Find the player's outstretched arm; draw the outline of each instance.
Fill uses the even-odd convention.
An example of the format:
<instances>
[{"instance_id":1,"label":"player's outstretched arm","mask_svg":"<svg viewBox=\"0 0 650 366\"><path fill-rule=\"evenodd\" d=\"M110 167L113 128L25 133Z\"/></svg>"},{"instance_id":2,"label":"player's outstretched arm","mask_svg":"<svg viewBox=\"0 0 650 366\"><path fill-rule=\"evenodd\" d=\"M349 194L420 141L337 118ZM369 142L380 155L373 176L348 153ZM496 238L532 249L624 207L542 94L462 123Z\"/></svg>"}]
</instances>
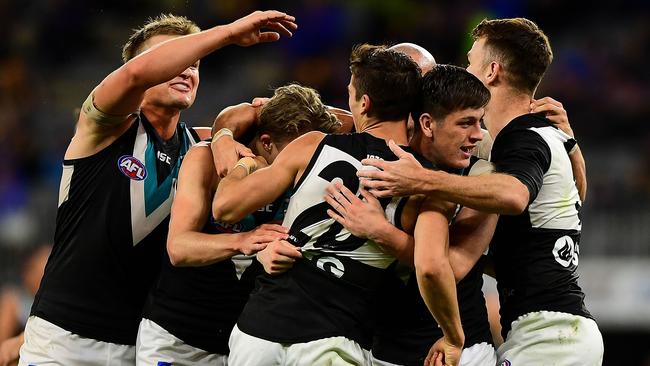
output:
<instances>
[{"instance_id":1,"label":"player's outstretched arm","mask_svg":"<svg viewBox=\"0 0 650 366\"><path fill-rule=\"evenodd\" d=\"M465 177L447 173L442 171L436 171L423 168L412 155L404 151L391 140L389 144L391 149L398 156L399 160L389 162L377 159L363 159L362 164L379 168L379 170L360 170L357 174L360 178L364 178L363 185L368 188L376 197L407 196L417 194L433 195L440 199L458 203L464 206L471 207L481 211L506 214L519 214L527 207L530 195L526 186L516 178L510 175L497 173L474 177Z\"/></svg>"},{"instance_id":2,"label":"player's outstretched arm","mask_svg":"<svg viewBox=\"0 0 650 366\"><path fill-rule=\"evenodd\" d=\"M89 119L83 110L79 119L80 125L74 138L85 138L84 135L89 135L97 140L97 144L101 143L101 136L92 136L104 134L109 135L122 131L115 126L129 122L131 114L138 110L145 91L151 87L170 80L189 68L198 66L198 62L201 58L222 47L232 44L248 46L258 43L278 40L280 35L291 36L291 31L297 28L293 17L279 11L257 11L230 24L219 26L197 33L170 39L155 46L130 60L105 78L94 90L92 102L97 109L107 115L117 117L110 123L99 123Z\"/></svg>"},{"instance_id":3,"label":"player's outstretched arm","mask_svg":"<svg viewBox=\"0 0 650 366\"><path fill-rule=\"evenodd\" d=\"M418 216L415 228L415 264L417 280L421 295L433 316L442 329L444 337L439 350L445 354L444 359L446 365L457 365L464 342L464 334L461 324L457 300L456 285L453 271L449 262L448 249L448 215L453 211L454 205L450 203L428 198L423 203Z\"/></svg>"},{"instance_id":4,"label":"player's outstretched arm","mask_svg":"<svg viewBox=\"0 0 650 366\"><path fill-rule=\"evenodd\" d=\"M258 170L253 158L243 158L220 182L212 204L213 216L218 220L229 222L237 222L250 213L267 204L272 202L291 187L299 179L320 142L326 136L320 132L309 132L292 141L279 153L274 162L269 166Z\"/></svg>"},{"instance_id":5,"label":"player's outstretched arm","mask_svg":"<svg viewBox=\"0 0 650 366\"><path fill-rule=\"evenodd\" d=\"M286 238L286 229L278 225L263 225L250 232L231 234L208 234L201 232L210 214L210 206L217 178L212 165L212 158L209 148L203 144L193 148L188 152L180 169L177 190L172 209L167 245L168 254L173 265L178 266L199 266L208 265L229 258L234 255L241 253L249 255L265 248L268 243L274 240Z\"/></svg>"},{"instance_id":6,"label":"player's outstretched arm","mask_svg":"<svg viewBox=\"0 0 650 366\"><path fill-rule=\"evenodd\" d=\"M19 357L19 351L24 342L24 332L21 332L20 334L14 337L5 340L0 343L0 366L13 366L18 365Z\"/></svg>"}]
</instances>

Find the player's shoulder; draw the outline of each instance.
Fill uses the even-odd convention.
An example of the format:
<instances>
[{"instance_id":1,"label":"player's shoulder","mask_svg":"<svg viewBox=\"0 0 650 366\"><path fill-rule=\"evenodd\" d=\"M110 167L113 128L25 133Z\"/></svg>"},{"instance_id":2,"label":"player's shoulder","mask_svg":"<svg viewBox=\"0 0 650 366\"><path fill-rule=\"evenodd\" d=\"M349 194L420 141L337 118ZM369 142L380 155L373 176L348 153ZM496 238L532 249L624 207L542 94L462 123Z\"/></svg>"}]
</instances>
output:
<instances>
[{"instance_id":1,"label":"player's shoulder","mask_svg":"<svg viewBox=\"0 0 650 366\"><path fill-rule=\"evenodd\" d=\"M210 141L201 141L196 144L190 147L183 159L183 163L197 161L203 161L207 159L212 159L212 152L210 146Z\"/></svg>"}]
</instances>

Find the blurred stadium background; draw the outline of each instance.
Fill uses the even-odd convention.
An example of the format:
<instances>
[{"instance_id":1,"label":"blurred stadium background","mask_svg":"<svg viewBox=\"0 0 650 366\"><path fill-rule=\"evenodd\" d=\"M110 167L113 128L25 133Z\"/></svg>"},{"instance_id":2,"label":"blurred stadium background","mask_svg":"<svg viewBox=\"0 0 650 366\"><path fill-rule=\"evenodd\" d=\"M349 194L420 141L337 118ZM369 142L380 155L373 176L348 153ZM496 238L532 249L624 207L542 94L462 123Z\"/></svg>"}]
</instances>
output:
<instances>
[{"instance_id":1,"label":"blurred stadium background","mask_svg":"<svg viewBox=\"0 0 650 366\"><path fill-rule=\"evenodd\" d=\"M201 62L201 84L195 105L181 117L192 125L208 125L223 107L269 93L272 88L294 80L319 90L327 104L347 107L348 54L353 44L364 42L381 43L415 42L427 48L439 62L466 66L466 53L471 45L470 30L483 18L524 16L537 22L550 38L556 56L536 96L551 96L563 102L588 164L589 194L583 209L583 234L580 249L581 282L587 293L587 304L599 322L605 341L605 365L650 365L650 156L650 124L646 123L650 110L650 75L647 64L650 53L650 3L644 1L595 2L482 0L446 2L406 0L230 1L161 0L135 1L34 0L30 1L0 1L0 152L3 157L0 167L0 286L19 282L21 262L33 246L52 241L62 156L74 129L74 112L95 85L120 64L121 47L133 28L162 12L186 15L204 28L226 23L257 9L277 9L296 15L300 28L292 39L248 49L231 47L218 51Z\"/></svg>"}]
</instances>

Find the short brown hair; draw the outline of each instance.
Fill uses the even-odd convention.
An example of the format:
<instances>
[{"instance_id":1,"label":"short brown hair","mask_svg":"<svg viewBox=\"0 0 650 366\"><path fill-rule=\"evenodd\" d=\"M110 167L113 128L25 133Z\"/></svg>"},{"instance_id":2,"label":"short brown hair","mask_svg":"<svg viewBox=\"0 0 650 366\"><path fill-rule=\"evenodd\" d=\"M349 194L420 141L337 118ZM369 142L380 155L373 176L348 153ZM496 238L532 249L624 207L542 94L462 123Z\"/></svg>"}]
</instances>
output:
<instances>
[{"instance_id":1,"label":"short brown hair","mask_svg":"<svg viewBox=\"0 0 650 366\"><path fill-rule=\"evenodd\" d=\"M274 95L262 108L259 119L258 134L268 133L272 139L278 142L285 142L293 139L307 132L318 131L328 133L337 132L341 124L334 115L328 112L327 107L323 104L317 91L313 89L295 84L291 84L275 89Z\"/></svg>"},{"instance_id":2,"label":"short brown hair","mask_svg":"<svg viewBox=\"0 0 650 366\"><path fill-rule=\"evenodd\" d=\"M524 18L512 18L510 19L483 20L472 30L472 36L475 41L481 38L485 38L485 44L488 50L502 65L506 74L507 81L515 88L533 94L548 67L552 63L553 55L548 38L540 28L533 22Z\"/></svg>"},{"instance_id":3,"label":"short brown hair","mask_svg":"<svg viewBox=\"0 0 650 366\"><path fill-rule=\"evenodd\" d=\"M193 22L182 16L178 16L170 14L162 14L155 18L151 18L140 28L135 30L123 47L122 52L122 58L125 63L143 51L143 45L151 38L157 35L176 35L181 36L200 32L200 28Z\"/></svg>"},{"instance_id":4,"label":"short brown hair","mask_svg":"<svg viewBox=\"0 0 650 366\"><path fill-rule=\"evenodd\" d=\"M402 53L380 46L365 44L354 46L351 54L350 61L351 72L354 77L354 84L357 94L357 100L364 94L368 96L372 102L368 116L377 118L381 120L394 120L407 118L419 96L421 71L417 64L408 56Z\"/></svg>"}]
</instances>

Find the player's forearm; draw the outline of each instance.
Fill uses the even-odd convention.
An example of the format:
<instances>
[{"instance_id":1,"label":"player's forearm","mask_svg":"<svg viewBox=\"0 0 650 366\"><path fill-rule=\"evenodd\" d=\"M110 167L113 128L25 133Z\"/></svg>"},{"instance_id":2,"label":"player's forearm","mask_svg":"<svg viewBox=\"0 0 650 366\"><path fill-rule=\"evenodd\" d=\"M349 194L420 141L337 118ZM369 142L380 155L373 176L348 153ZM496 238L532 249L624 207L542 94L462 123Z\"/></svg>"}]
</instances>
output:
<instances>
[{"instance_id":1,"label":"player's forearm","mask_svg":"<svg viewBox=\"0 0 650 366\"><path fill-rule=\"evenodd\" d=\"M203 266L212 264L229 258L239 253L238 249L239 234L209 234L198 232L185 232L174 235L170 235L167 245L168 252L172 265L180 267L191 266Z\"/></svg>"},{"instance_id":2,"label":"player's forearm","mask_svg":"<svg viewBox=\"0 0 650 366\"><path fill-rule=\"evenodd\" d=\"M254 107L249 103L242 103L237 105L228 107L222 110L215 119L212 128L212 133L213 135L223 128L226 128L232 131L234 139L239 139L257 124L257 115Z\"/></svg>"},{"instance_id":3,"label":"player's forearm","mask_svg":"<svg viewBox=\"0 0 650 366\"><path fill-rule=\"evenodd\" d=\"M202 58L214 51L229 44L229 36L228 25L216 27L197 33L174 38L161 43L142 53L125 64L120 70L128 74L132 86L145 89L170 80L175 77Z\"/></svg>"},{"instance_id":4,"label":"player's forearm","mask_svg":"<svg viewBox=\"0 0 650 366\"><path fill-rule=\"evenodd\" d=\"M464 207L450 228L449 260L455 275L457 282L463 279L479 260L488 247L493 235L498 219L498 215L494 214L488 214L469 209Z\"/></svg>"},{"instance_id":5,"label":"player's forearm","mask_svg":"<svg viewBox=\"0 0 650 366\"><path fill-rule=\"evenodd\" d=\"M465 177L438 171L426 171L431 178L426 182L426 192L444 200L458 203L464 206L485 212L505 214L519 214L524 211L528 204L529 192L525 185L516 178L509 175L497 173L471 177Z\"/></svg>"},{"instance_id":6,"label":"player's forearm","mask_svg":"<svg viewBox=\"0 0 650 366\"><path fill-rule=\"evenodd\" d=\"M221 180L213 199L212 206L213 217L218 220L231 223L239 221L247 214L246 206L242 204L241 196L241 192L248 192L240 184L243 179L247 176L246 170L242 167L236 167L225 177Z\"/></svg>"},{"instance_id":7,"label":"player's forearm","mask_svg":"<svg viewBox=\"0 0 650 366\"><path fill-rule=\"evenodd\" d=\"M571 163L574 177L578 191L580 199L584 204L586 199L587 189L586 163L582 154L579 146L574 147L576 150L569 154L569 156Z\"/></svg>"},{"instance_id":8,"label":"player's forearm","mask_svg":"<svg viewBox=\"0 0 650 366\"><path fill-rule=\"evenodd\" d=\"M375 233L369 238L379 245L383 250L397 258L402 263L409 266L414 267L414 237L408 234L386 221L385 224L381 225Z\"/></svg>"},{"instance_id":9,"label":"player's forearm","mask_svg":"<svg viewBox=\"0 0 650 366\"><path fill-rule=\"evenodd\" d=\"M431 263L426 264L416 263L416 272L418 285L422 296L426 304L436 321L440 326L445 337L454 345L462 348L464 343L464 334L461 323L459 313L454 275L451 267L447 261L436 261L439 263Z\"/></svg>"}]
</instances>

